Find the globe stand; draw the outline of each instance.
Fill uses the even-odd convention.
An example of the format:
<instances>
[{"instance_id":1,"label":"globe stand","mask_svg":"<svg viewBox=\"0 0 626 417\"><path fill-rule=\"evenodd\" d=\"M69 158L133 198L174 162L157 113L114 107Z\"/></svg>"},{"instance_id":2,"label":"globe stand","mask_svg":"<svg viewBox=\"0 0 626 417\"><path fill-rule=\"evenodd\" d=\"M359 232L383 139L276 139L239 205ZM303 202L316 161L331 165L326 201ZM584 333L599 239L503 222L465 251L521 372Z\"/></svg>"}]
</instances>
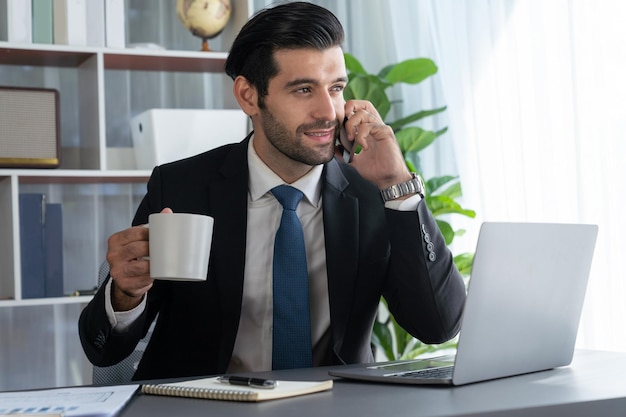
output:
<instances>
[{"instance_id":1,"label":"globe stand","mask_svg":"<svg viewBox=\"0 0 626 417\"><path fill-rule=\"evenodd\" d=\"M208 38L202 38L202 46L201 51L206 52L212 51L211 50L209 47Z\"/></svg>"},{"instance_id":2,"label":"globe stand","mask_svg":"<svg viewBox=\"0 0 626 417\"><path fill-rule=\"evenodd\" d=\"M201 51L206 52L211 51L208 40L214 38L222 31L229 21L231 14L231 0L206 0L202 1L188 0L176 0L176 13L183 26L195 36L202 39L202 46Z\"/></svg>"}]
</instances>

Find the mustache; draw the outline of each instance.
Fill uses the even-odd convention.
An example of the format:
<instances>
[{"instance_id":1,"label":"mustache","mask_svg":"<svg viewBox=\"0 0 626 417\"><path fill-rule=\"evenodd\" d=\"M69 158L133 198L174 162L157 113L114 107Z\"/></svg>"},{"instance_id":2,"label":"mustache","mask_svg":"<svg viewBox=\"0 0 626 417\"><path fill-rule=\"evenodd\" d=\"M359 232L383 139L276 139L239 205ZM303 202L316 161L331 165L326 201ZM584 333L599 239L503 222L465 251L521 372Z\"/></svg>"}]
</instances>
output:
<instances>
[{"instance_id":1,"label":"mustache","mask_svg":"<svg viewBox=\"0 0 626 417\"><path fill-rule=\"evenodd\" d=\"M305 132L310 130L323 129L330 129L332 128L336 130L339 128L340 124L338 120L332 122L324 121L318 121L308 124L300 125L297 129L296 133L301 134Z\"/></svg>"}]
</instances>

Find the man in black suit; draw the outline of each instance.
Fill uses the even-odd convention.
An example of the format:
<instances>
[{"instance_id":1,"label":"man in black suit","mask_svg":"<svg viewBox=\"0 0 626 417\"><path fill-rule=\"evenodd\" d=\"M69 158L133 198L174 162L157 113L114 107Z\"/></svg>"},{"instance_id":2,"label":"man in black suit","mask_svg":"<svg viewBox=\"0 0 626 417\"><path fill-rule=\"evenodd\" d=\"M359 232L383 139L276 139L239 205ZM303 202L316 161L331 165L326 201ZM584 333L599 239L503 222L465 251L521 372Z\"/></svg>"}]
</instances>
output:
<instances>
[{"instance_id":1,"label":"man in black suit","mask_svg":"<svg viewBox=\"0 0 626 417\"><path fill-rule=\"evenodd\" d=\"M424 201L419 179L409 173L391 128L385 124L369 101L343 101L347 78L342 48L343 29L333 13L309 3L299 2L277 6L257 14L245 25L232 46L225 68L234 81L233 92L243 111L252 119L254 131L240 143L225 146L193 157L154 168L147 191L130 228L112 235L108 241L109 278L82 313L79 322L80 338L88 358L97 366L113 365L130 354L158 314L156 325L134 379L198 376L235 371L267 370L272 368L272 246L282 209L270 189L284 183L301 190L305 196L296 209L304 230L309 283L313 366L373 361L370 338L381 295L385 297L395 318L410 333L426 343L441 343L457 334L465 296L465 287L435 222ZM152 280L148 260L148 229L143 227L151 213L164 211L203 213L215 218L207 281L198 283ZM348 139L362 146L349 164L337 157L336 142L344 117Z\"/></svg>"}]
</instances>

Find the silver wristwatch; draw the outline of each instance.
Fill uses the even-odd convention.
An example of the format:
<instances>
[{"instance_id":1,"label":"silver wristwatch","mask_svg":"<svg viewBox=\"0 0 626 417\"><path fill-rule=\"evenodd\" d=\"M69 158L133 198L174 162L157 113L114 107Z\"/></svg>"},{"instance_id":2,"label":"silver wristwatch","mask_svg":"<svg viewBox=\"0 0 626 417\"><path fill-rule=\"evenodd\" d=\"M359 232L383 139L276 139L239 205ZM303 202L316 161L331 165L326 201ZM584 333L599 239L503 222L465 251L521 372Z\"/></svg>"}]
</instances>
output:
<instances>
[{"instance_id":1,"label":"silver wristwatch","mask_svg":"<svg viewBox=\"0 0 626 417\"><path fill-rule=\"evenodd\" d=\"M424 183L421 177L416 173L411 173L412 179L408 181L391 186L380 191L383 201L387 202L405 196L413 194L419 194L423 199L425 194L425 188Z\"/></svg>"}]
</instances>

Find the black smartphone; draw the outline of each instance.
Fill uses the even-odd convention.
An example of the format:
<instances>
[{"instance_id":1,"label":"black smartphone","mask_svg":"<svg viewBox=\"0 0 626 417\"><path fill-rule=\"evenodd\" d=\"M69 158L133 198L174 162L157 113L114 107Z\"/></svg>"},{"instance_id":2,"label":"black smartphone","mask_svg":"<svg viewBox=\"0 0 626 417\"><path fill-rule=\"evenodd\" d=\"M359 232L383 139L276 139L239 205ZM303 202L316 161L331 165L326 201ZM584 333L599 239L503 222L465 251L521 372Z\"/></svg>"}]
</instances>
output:
<instances>
[{"instance_id":1,"label":"black smartphone","mask_svg":"<svg viewBox=\"0 0 626 417\"><path fill-rule=\"evenodd\" d=\"M342 151L342 155L345 162L347 163L351 162L355 153L356 147L356 141L350 142L347 137L347 133L345 128L345 124L346 118L340 129L339 134L339 144Z\"/></svg>"}]
</instances>

